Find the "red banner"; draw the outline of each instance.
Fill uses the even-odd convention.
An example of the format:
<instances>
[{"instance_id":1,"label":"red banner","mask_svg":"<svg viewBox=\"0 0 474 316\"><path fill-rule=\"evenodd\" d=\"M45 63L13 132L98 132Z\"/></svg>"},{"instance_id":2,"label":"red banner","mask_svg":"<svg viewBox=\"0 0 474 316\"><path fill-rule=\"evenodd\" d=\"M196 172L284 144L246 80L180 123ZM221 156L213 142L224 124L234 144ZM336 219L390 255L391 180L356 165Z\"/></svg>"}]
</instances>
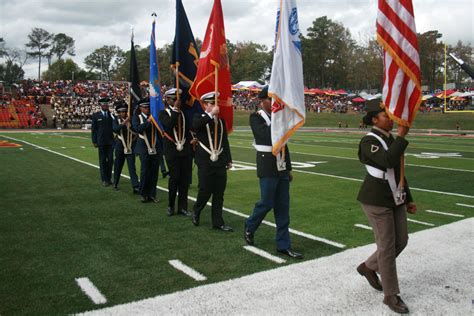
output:
<instances>
[{"instance_id":1,"label":"red banner","mask_svg":"<svg viewBox=\"0 0 474 316\"><path fill-rule=\"evenodd\" d=\"M215 0L209 21L201 50L196 77L190 90L190 94L198 99L203 95L209 92L219 91L219 102L220 112L219 116L226 122L228 132L232 131L233 121L233 113L230 68L228 58L226 40L223 17L222 8L220 0ZM215 86L216 74L217 67L217 90Z\"/></svg>"}]
</instances>

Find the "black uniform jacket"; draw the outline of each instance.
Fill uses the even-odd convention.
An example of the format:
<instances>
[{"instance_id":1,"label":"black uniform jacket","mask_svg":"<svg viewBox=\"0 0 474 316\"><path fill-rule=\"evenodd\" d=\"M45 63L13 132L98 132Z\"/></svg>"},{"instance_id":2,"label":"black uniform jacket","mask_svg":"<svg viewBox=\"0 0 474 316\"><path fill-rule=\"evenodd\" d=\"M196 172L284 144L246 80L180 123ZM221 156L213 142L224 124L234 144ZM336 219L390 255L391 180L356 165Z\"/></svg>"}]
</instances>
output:
<instances>
[{"instance_id":1,"label":"black uniform jacket","mask_svg":"<svg viewBox=\"0 0 474 316\"><path fill-rule=\"evenodd\" d=\"M270 152L261 152L257 151L256 155L257 169L257 175L259 178L266 177L284 177L288 176L288 172L292 170L291 159L288 146L285 146L285 152L286 170L278 171L277 166L277 158ZM250 116L250 125L254 136L255 142L258 145L272 146L271 133L271 126L267 126L265 119L259 113L252 113Z\"/></svg>"},{"instance_id":2,"label":"black uniform jacket","mask_svg":"<svg viewBox=\"0 0 474 316\"><path fill-rule=\"evenodd\" d=\"M92 115L92 125L91 129L92 133L92 143L96 144L100 146L108 145L112 145L114 141L114 137L113 133L112 124L113 118L111 113L107 110L107 117L105 118L102 111L98 111Z\"/></svg>"},{"instance_id":3,"label":"black uniform jacket","mask_svg":"<svg viewBox=\"0 0 474 316\"><path fill-rule=\"evenodd\" d=\"M120 136L120 134L121 130L124 138L125 143L127 143L129 134L128 131L127 125L121 123L124 121L124 120L117 116L115 116L113 122L113 132ZM122 142L117 136L115 143L115 149L123 151L124 147ZM135 145L137 136L132 134L132 154Z\"/></svg>"},{"instance_id":4,"label":"black uniform jacket","mask_svg":"<svg viewBox=\"0 0 474 316\"><path fill-rule=\"evenodd\" d=\"M387 152L383 147L381 143L374 137L369 135L364 136L360 142L358 154L360 162L384 171L388 168L394 168L396 182L398 186L400 179L400 159L409 143L402 136L395 139L390 133L390 137L386 137L383 133L376 129L370 131L381 137L386 143L388 147ZM388 180L379 179L367 174L358 194L357 200L365 204L391 208L396 207L392 192L389 185ZM406 202L412 202L413 200L407 183L405 178Z\"/></svg>"},{"instance_id":5,"label":"black uniform jacket","mask_svg":"<svg viewBox=\"0 0 474 316\"><path fill-rule=\"evenodd\" d=\"M218 160L213 163L210 159L210 154L204 149L200 145L196 146L195 161L198 167L208 167L212 168L217 167L225 167L227 164L232 162L232 159L227 134L225 121L221 119L218 120L222 122L223 129L221 129L221 125L219 122L218 129L217 141L219 144L221 133L223 133L222 145L223 151L219 156ZM214 119L207 114L203 114L195 114L192 127L197 136L198 141L210 149L206 125L209 125L212 141L214 141L214 132L215 126Z\"/></svg>"},{"instance_id":6,"label":"black uniform jacket","mask_svg":"<svg viewBox=\"0 0 474 316\"><path fill-rule=\"evenodd\" d=\"M184 135L186 139L185 141L183 150L179 151L176 148L176 144L167 137L163 137L163 144L164 154L167 160L172 160L176 157L188 156L192 154L192 148L190 142L192 138L190 131L190 127L186 123ZM173 130L175 127L178 134L178 120L181 115L182 114L169 108L170 115L167 110L160 111L159 116L160 121L163 125L165 131L167 135L175 141L174 132ZM185 118L183 115L182 117L185 122Z\"/></svg>"}]
</instances>

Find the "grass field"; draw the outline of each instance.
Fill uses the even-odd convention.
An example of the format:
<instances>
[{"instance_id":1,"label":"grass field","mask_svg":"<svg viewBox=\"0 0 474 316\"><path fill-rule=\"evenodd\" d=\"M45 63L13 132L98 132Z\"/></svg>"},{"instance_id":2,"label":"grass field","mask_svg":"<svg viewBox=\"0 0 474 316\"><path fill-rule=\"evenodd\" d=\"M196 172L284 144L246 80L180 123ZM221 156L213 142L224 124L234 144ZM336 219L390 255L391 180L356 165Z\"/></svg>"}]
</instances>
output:
<instances>
[{"instance_id":1,"label":"grass field","mask_svg":"<svg viewBox=\"0 0 474 316\"><path fill-rule=\"evenodd\" d=\"M201 215L201 226L195 228L188 217L166 217L166 192L158 191L159 204L141 204L136 196L132 195L128 178L121 179L121 192L100 186L97 164L97 150L92 147L89 133L0 133L0 140L22 144L20 148L0 148L0 314L59 314L74 313L128 302L246 275L274 268L280 265L246 251L242 237L244 217L231 213L224 213L225 223L235 228L235 233L222 233L211 229L209 207ZM298 132L289 144L294 163L294 181L291 186L291 229L311 235L292 234L293 248L304 253L306 261L374 242L372 232L353 225L358 224L369 225L355 197L365 173L363 166L357 160L357 145L362 135L355 133ZM430 210L451 213L472 217L473 209L459 204L474 205L474 138L456 137L409 136L410 145L407 151L407 177L419 209L419 213L408 217L423 223L409 222L409 231L413 232L453 222L462 218L426 212ZM258 182L254 168L255 158L251 133L247 131L236 131L230 137L235 170L229 172L224 206L231 210L248 216L259 197ZM96 305L82 292L74 280L80 277L88 277L107 299L107 304ZM257 247L275 255L274 228L263 224L255 236ZM206 276L208 280L198 282L173 268L167 261L177 259ZM313 235L344 245L340 247L312 239ZM197 181L195 168L190 196L195 198ZM160 178L158 185L166 188L167 182ZM283 265L301 262L289 259ZM270 213L266 220L274 221ZM349 262L355 267L359 262Z\"/></svg>"}]
</instances>

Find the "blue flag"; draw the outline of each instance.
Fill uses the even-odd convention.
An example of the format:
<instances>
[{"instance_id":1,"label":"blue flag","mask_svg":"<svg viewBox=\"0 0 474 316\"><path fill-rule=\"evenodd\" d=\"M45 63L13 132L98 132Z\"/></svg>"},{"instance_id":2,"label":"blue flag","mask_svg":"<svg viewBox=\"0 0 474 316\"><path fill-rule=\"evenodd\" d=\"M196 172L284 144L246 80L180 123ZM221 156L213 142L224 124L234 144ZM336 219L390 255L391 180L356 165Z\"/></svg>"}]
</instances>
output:
<instances>
[{"instance_id":1,"label":"blue flag","mask_svg":"<svg viewBox=\"0 0 474 316\"><path fill-rule=\"evenodd\" d=\"M173 69L178 71L179 81L179 88L182 90L181 101L183 105L188 105L182 107L183 110L187 119L192 120L193 113L203 113L203 110L198 100L197 100L189 94L189 90L193 83L197 72L197 67L199 59L199 51L194 38L188 19L181 0L176 0L176 21L175 36L173 46L173 50L170 63Z\"/></svg>"},{"instance_id":2,"label":"blue flag","mask_svg":"<svg viewBox=\"0 0 474 316\"><path fill-rule=\"evenodd\" d=\"M150 41L150 61L149 82L150 104L150 113L153 119L155 125L160 131L163 131L163 127L158 118L158 113L165 109L164 105L161 90L160 80L158 68L158 63L156 51L155 38L155 21L153 21L152 26L152 31Z\"/></svg>"}]
</instances>

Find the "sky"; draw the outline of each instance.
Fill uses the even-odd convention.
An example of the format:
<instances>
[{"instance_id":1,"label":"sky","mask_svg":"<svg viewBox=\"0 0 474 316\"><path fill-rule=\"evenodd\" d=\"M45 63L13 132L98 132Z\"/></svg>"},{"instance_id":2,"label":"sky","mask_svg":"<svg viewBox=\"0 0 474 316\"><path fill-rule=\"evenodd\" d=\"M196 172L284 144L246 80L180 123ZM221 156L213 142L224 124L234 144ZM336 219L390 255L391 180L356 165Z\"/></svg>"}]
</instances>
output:
<instances>
[{"instance_id":1,"label":"sky","mask_svg":"<svg viewBox=\"0 0 474 316\"><path fill-rule=\"evenodd\" d=\"M156 36L158 48L173 41L175 25L175 0L43 0L0 0L0 35L6 43L6 47L24 48L32 28L39 27L53 33L64 33L75 40L76 56L72 58L79 66L84 67L83 59L95 49L107 45L117 45L126 51L130 49L130 32L133 24L135 36L135 43L143 47L149 45L152 18L151 13L156 12ZM297 0L299 25L301 33L305 36L314 19L324 16L341 23L350 30L354 39L363 44L374 37L377 6L377 0ZM421 33L431 30L439 30L443 35L442 41L454 45L459 40L474 44L474 23L472 17L474 10L474 0L452 0L448 1L430 0L413 0L417 31ZM276 13L279 0L221 0L223 9L226 36L231 42L244 41L252 41L272 47ZM182 0L195 37L203 38L214 0ZM38 62L32 59L24 68L26 77L36 77ZM42 69L46 69L47 65L42 65Z\"/></svg>"}]
</instances>

